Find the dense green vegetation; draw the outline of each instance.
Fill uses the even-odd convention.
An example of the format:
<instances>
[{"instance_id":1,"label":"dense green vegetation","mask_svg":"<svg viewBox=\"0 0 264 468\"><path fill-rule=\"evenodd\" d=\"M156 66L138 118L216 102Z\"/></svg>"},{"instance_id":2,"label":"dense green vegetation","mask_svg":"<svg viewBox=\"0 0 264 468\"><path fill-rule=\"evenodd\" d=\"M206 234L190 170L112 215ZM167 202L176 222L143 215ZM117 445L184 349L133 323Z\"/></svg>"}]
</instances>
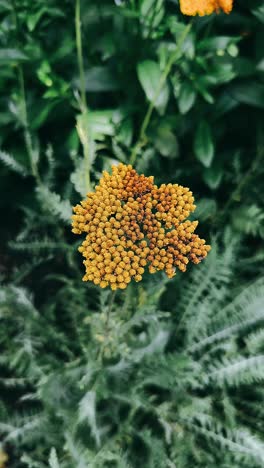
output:
<instances>
[{"instance_id":1,"label":"dense green vegetation","mask_svg":"<svg viewBox=\"0 0 264 468\"><path fill-rule=\"evenodd\" d=\"M264 143L263 119L264 99L264 9L262 0L236 0L232 14L189 19L181 14L177 0L82 0L0 0L0 104L1 224L0 241L0 467L63 468L141 467L152 468L251 468L264 466L263 400L264 358L264 213L263 209ZM100 179L102 172L118 162L133 163L138 172L154 176L156 183L179 183L191 188L197 201L197 208L192 217L200 221L199 234L212 243L212 250L205 261L170 280L162 273L144 275L143 281L117 293L109 311L111 292L81 281L84 271L81 257L77 250L80 240L70 232L71 210ZM3 453L10 458L5 465Z\"/></svg>"}]
</instances>

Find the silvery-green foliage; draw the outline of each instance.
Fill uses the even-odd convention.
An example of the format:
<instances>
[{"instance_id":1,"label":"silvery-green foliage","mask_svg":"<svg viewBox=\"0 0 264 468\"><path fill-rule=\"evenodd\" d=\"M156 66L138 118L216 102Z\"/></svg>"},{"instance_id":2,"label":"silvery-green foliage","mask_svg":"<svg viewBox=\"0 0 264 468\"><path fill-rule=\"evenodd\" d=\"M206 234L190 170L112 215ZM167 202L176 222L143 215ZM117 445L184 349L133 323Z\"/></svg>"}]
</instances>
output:
<instances>
[{"instance_id":1,"label":"silvery-green foliage","mask_svg":"<svg viewBox=\"0 0 264 468\"><path fill-rule=\"evenodd\" d=\"M264 319L263 309L264 293L262 277L251 283L233 298L230 287L238 245L234 242L223 248L214 243L217 254L208 257L208 274L192 302L184 296L190 284L198 284L203 264L181 280L181 287L176 290L175 305L170 313L154 306L162 299L167 280L156 281L155 302L149 293L154 283L143 282L139 287L138 296L131 286L126 297L122 293L117 297L109 318L107 318L108 293L103 290L95 303L89 303L86 288L79 287L76 282L61 278L61 285L52 301L45 300L46 317L42 315L43 304L37 307L31 295L21 287L6 286L2 288L0 299L1 323L1 343L5 351L0 364L9 373L0 380L3 388L15 388L20 402L24 405L23 415L16 412L5 401L1 413L1 430L4 442L13 444L18 458L28 466L47 464L64 468L78 467L134 467L143 460L145 467L168 466L183 468L188 466L209 467L213 466L245 468L262 466L264 458L261 426L255 423L261 402L260 395L264 374L264 360L260 343ZM67 327L56 319L62 305ZM210 309L208 301L217 285L218 292ZM12 343L8 340L4 330L8 327L13 334ZM197 329L195 335L193 317L197 315Z\"/></svg>"}]
</instances>

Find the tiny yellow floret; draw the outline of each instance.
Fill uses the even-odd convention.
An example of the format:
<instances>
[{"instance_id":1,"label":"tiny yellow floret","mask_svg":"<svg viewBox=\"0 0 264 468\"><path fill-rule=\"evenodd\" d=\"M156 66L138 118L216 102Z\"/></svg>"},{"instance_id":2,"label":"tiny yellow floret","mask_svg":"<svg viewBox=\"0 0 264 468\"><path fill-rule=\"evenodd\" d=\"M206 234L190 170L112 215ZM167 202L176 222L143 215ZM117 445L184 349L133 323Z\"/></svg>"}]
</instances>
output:
<instances>
[{"instance_id":1,"label":"tiny yellow floret","mask_svg":"<svg viewBox=\"0 0 264 468\"><path fill-rule=\"evenodd\" d=\"M198 15L200 16L209 15L215 12L219 12L222 9L224 13L229 14L232 10L233 4L233 0L180 0L180 8L182 13L189 16L193 16Z\"/></svg>"}]
</instances>

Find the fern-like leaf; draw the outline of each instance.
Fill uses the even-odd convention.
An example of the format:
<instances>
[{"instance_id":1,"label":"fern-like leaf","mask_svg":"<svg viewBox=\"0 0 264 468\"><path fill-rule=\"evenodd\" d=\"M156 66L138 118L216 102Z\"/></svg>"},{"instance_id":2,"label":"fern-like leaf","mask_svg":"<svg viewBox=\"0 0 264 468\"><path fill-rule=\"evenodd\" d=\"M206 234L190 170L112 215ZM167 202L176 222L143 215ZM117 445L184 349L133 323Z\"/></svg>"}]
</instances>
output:
<instances>
[{"instance_id":1,"label":"fern-like leaf","mask_svg":"<svg viewBox=\"0 0 264 468\"><path fill-rule=\"evenodd\" d=\"M71 221L72 209L70 202L67 200L62 200L59 194L50 191L47 187L39 186L37 189L37 195L40 202L44 208L46 210L60 219L67 224L70 224Z\"/></svg>"},{"instance_id":2,"label":"fern-like leaf","mask_svg":"<svg viewBox=\"0 0 264 468\"><path fill-rule=\"evenodd\" d=\"M20 175L24 177L28 175L28 173L27 169L17 162L15 158L8 153L4 152L5 151L0 151L0 160L10 169Z\"/></svg>"},{"instance_id":3,"label":"fern-like leaf","mask_svg":"<svg viewBox=\"0 0 264 468\"><path fill-rule=\"evenodd\" d=\"M211 367L208 374L202 378L204 384L208 384L215 385L220 387L231 386L237 386L245 384L251 384L262 381L264 378L264 355L260 355L247 358L242 358L230 361L226 359L223 360L223 362L218 363Z\"/></svg>"}]
</instances>

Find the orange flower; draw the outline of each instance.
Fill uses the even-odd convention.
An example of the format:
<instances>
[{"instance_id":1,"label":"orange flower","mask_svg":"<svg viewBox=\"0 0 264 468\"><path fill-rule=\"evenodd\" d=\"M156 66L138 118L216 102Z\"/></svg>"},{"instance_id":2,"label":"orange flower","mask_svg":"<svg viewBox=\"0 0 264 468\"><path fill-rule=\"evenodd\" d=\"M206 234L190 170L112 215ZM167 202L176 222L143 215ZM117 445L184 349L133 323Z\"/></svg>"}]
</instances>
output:
<instances>
[{"instance_id":1,"label":"orange flower","mask_svg":"<svg viewBox=\"0 0 264 468\"><path fill-rule=\"evenodd\" d=\"M182 13L186 15L193 16L197 15L197 14L201 16L208 15L212 14L213 12L217 12L221 9L227 14L231 12L233 4L233 0L180 0L180 8Z\"/></svg>"},{"instance_id":2,"label":"orange flower","mask_svg":"<svg viewBox=\"0 0 264 468\"><path fill-rule=\"evenodd\" d=\"M175 276L175 268L185 272L188 262L198 263L207 256L210 247L194 233L198 222L186 220L190 213L195 210L194 199L188 188L174 184L156 186L152 177L147 177L140 175L129 165L120 164L112 167L112 175L104 171L103 176L94 193L89 193L86 199L73 208L75 215L73 215L72 231L76 234L86 233L86 237L79 249L83 256L86 272L82 280L90 281L103 288L110 286L112 290L119 289L125 289L133 278L136 282L141 281L146 266L151 274L163 269L169 278Z\"/></svg>"}]
</instances>

